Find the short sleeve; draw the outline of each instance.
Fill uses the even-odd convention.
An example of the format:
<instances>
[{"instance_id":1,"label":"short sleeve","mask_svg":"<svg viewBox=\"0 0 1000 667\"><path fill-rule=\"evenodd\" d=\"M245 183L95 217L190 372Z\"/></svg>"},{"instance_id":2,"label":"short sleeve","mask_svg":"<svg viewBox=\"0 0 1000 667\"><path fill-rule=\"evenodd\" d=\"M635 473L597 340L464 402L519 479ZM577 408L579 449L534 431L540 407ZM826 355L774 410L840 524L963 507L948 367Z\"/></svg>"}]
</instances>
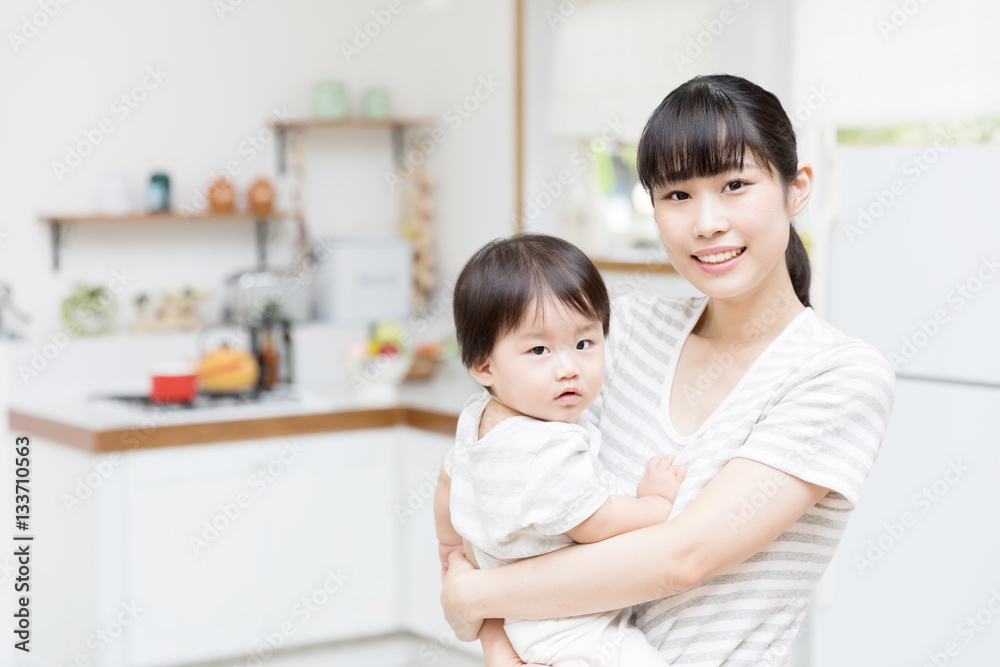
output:
<instances>
[{"instance_id":1,"label":"short sleeve","mask_svg":"<svg viewBox=\"0 0 1000 667\"><path fill-rule=\"evenodd\" d=\"M895 375L887 360L873 347L855 338L848 343L817 356L770 408L764 412L735 456L757 461L842 495L853 507L858 501L862 488L877 457L888 423L894 399Z\"/></svg>"},{"instance_id":2,"label":"short sleeve","mask_svg":"<svg viewBox=\"0 0 1000 667\"><path fill-rule=\"evenodd\" d=\"M533 526L537 531L545 535L557 535L565 533L580 524L600 508L608 498L608 491L591 458L587 437L584 429L578 426L562 430L547 440L539 449L529 469L521 500L521 521L523 527Z\"/></svg>"}]
</instances>

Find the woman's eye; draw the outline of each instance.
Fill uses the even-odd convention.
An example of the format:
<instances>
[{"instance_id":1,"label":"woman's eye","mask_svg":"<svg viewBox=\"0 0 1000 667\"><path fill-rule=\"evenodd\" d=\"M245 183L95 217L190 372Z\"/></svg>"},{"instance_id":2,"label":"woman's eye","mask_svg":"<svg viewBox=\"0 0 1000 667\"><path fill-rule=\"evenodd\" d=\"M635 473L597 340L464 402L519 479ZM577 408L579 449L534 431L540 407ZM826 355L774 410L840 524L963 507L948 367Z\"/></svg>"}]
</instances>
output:
<instances>
[{"instance_id":1,"label":"woman's eye","mask_svg":"<svg viewBox=\"0 0 1000 667\"><path fill-rule=\"evenodd\" d=\"M726 190L730 192L736 191L744 187L747 183L747 182L739 180L729 182L726 186Z\"/></svg>"},{"instance_id":2,"label":"woman's eye","mask_svg":"<svg viewBox=\"0 0 1000 667\"><path fill-rule=\"evenodd\" d=\"M535 355L540 355L544 354L547 350L547 348L543 346L537 346L532 348L531 348L530 352Z\"/></svg>"},{"instance_id":3,"label":"woman's eye","mask_svg":"<svg viewBox=\"0 0 1000 667\"><path fill-rule=\"evenodd\" d=\"M584 350L592 346L593 342L589 340L582 340L577 343L576 349L580 350Z\"/></svg>"},{"instance_id":4,"label":"woman's eye","mask_svg":"<svg viewBox=\"0 0 1000 667\"><path fill-rule=\"evenodd\" d=\"M679 191L673 191L675 192L668 193L665 198L669 200L681 201L691 198L687 193Z\"/></svg>"}]
</instances>

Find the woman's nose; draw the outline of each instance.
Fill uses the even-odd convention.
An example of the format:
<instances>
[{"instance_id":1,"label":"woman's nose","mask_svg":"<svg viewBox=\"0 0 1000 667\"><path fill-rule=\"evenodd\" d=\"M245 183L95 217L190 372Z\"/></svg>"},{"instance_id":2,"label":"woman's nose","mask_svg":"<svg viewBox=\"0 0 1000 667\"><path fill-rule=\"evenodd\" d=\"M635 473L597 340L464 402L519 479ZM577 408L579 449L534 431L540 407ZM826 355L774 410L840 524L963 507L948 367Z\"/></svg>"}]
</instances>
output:
<instances>
[{"instance_id":1,"label":"woman's nose","mask_svg":"<svg viewBox=\"0 0 1000 667\"><path fill-rule=\"evenodd\" d=\"M726 212L723 206L719 205L712 197L702 197L695 211L696 218L692 230L694 237L711 237L718 233L728 231L729 225Z\"/></svg>"}]
</instances>

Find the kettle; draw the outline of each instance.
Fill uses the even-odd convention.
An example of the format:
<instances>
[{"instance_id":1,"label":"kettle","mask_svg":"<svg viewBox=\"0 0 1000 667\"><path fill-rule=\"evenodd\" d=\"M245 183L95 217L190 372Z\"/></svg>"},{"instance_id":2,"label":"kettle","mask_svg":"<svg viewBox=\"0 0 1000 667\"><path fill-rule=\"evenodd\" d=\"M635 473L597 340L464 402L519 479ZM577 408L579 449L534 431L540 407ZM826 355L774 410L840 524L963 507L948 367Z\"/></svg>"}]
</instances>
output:
<instances>
[{"instance_id":1,"label":"kettle","mask_svg":"<svg viewBox=\"0 0 1000 667\"><path fill-rule=\"evenodd\" d=\"M199 334L199 349L200 359L197 369L197 374L202 392L212 394L230 394L254 392L257 388L260 377L260 365L256 356L252 350L238 345L238 336L232 333L233 326L219 325L210 325L202 329ZM223 342L210 350L206 349L210 331L224 328L231 331Z\"/></svg>"}]
</instances>

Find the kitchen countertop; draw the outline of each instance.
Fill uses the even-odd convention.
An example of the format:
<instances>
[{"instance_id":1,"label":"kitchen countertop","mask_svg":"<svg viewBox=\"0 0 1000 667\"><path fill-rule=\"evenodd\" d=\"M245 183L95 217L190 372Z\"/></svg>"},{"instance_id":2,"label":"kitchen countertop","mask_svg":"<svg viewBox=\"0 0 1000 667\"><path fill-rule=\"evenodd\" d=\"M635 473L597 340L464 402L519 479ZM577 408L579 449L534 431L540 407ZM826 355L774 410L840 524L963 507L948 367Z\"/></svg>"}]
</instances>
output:
<instances>
[{"instance_id":1,"label":"kitchen countertop","mask_svg":"<svg viewBox=\"0 0 1000 667\"><path fill-rule=\"evenodd\" d=\"M15 433L25 433L94 453L104 453L156 447L209 443L325 432L407 425L445 434L453 434L462 405L477 387L467 375L447 374L428 381L403 384L397 395L359 397L347 381L306 387L288 386L277 392L275 400L260 404L219 406L195 409L132 406L73 392L26 392L12 399L9 412L10 430Z\"/></svg>"}]
</instances>

